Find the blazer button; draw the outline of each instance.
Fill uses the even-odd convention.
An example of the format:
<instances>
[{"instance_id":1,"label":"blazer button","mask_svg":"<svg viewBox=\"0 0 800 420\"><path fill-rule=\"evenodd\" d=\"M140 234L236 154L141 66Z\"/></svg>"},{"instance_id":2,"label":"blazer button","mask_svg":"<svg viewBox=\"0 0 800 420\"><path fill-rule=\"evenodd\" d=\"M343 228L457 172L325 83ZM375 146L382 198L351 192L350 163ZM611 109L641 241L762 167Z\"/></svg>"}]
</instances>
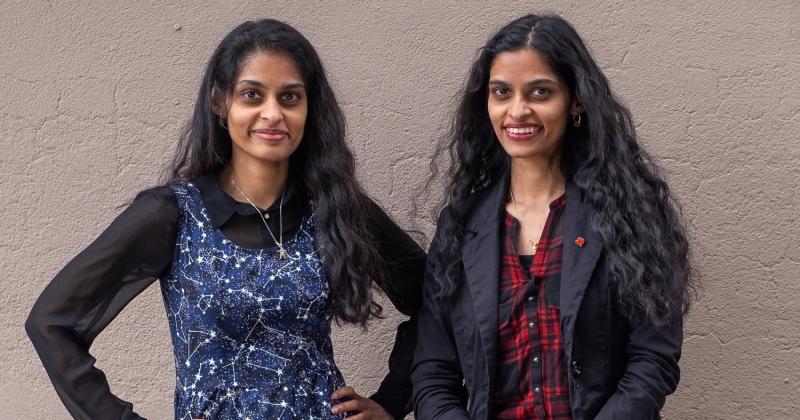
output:
<instances>
[{"instance_id":1,"label":"blazer button","mask_svg":"<svg viewBox=\"0 0 800 420\"><path fill-rule=\"evenodd\" d=\"M571 362L571 369L572 373L575 378L579 377L582 373L582 365L579 361L575 360Z\"/></svg>"}]
</instances>

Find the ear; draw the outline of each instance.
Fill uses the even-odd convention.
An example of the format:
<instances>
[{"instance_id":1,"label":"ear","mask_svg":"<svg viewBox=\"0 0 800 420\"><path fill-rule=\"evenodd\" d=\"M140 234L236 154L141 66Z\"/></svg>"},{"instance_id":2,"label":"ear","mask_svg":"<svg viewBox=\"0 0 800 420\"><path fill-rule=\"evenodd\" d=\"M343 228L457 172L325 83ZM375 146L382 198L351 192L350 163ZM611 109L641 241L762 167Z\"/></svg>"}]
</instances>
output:
<instances>
[{"instance_id":1,"label":"ear","mask_svg":"<svg viewBox=\"0 0 800 420\"><path fill-rule=\"evenodd\" d=\"M570 108L570 115L580 114L584 112L584 106L578 101L577 100L573 100L571 105Z\"/></svg>"},{"instance_id":2,"label":"ear","mask_svg":"<svg viewBox=\"0 0 800 420\"><path fill-rule=\"evenodd\" d=\"M212 112L220 117L225 117L227 114L227 107L224 102L226 102L220 96L216 88L217 87L212 87L211 98L211 104Z\"/></svg>"}]
</instances>

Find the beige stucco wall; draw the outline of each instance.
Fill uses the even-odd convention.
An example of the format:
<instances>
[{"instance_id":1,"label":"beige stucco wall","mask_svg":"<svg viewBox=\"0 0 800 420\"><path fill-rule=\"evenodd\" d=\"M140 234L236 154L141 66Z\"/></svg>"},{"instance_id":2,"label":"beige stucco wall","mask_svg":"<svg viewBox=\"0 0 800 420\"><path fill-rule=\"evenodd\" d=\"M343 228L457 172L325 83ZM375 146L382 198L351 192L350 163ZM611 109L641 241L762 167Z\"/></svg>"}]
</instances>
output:
<instances>
[{"instance_id":1,"label":"beige stucco wall","mask_svg":"<svg viewBox=\"0 0 800 420\"><path fill-rule=\"evenodd\" d=\"M38 293L64 263L92 240L136 191L152 184L171 151L180 126L189 114L205 59L222 36L241 20L273 16L297 26L320 51L349 120L351 146L359 159L359 174L367 189L403 226L433 232L428 215L433 202L422 203L426 213L413 214L411 203L427 171L428 159L476 48L501 24L527 11L559 11L574 23L635 115L642 141L659 160L687 214L701 287L700 298L687 322L682 381L676 394L668 399L664 414L667 419L724 418L783 419L800 417L800 225L798 221L800 140L800 3L792 0L673 2L629 1L513 1L449 2L79 1L0 1L0 274L4 285L0 300L0 321L5 337L0 343L0 419L53 419L68 418L23 331L23 320ZM140 413L154 419L170 418L173 375L168 331L158 289L155 285L134 301L98 340L93 350L117 394L133 402ZM382 374L397 317L375 322L367 335L348 328L336 332L337 358L348 381L366 392L373 390Z\"/></svg>"}]
</instances>

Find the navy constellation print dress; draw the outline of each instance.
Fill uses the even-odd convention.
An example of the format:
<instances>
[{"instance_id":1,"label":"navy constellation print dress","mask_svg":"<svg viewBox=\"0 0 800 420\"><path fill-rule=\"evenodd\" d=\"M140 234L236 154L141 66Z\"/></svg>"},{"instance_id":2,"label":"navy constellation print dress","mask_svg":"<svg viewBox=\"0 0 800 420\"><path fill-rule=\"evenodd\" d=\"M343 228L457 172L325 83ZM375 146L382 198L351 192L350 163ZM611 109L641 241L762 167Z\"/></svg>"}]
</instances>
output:
<instances>
[{"instance_id":1,"label":"navy constellation print dress","mask_svg":"<svg viewBox=\"0 0 800 420\"><path fill-rule=\"evenodd\" d=\"M330 413L330 394L345 383L335 364L330 337L332 311L327 279L315 248L313 215L307 215L295 237L285 242L286 258L278 259L277 247L262 250L241 247L226 239L221 231L212 227L198 189L191 182L173 186L181 214L173 265L161 284L172 337L176 370L175 419L324 419L341 418Z\"/></svg>"}]
</instances>

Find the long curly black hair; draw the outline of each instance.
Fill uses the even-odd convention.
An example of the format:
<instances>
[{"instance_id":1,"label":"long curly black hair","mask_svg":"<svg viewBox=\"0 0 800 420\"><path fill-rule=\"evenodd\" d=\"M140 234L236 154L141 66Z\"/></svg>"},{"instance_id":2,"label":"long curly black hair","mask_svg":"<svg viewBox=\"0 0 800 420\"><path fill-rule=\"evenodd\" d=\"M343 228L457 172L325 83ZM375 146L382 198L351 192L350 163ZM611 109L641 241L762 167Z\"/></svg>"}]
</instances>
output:
<instances>
[{"instance_id":1,"label":"long curly black hair","mask_svg":"<svg viewBox=\"0 0 800 420\"><path fill-rule=\"evenodd\" d=\"M308 110L303 139L298 148L289 159L289 179L300 180L313 201L319 251L328 273L335 317L339 321L365 325L370 316L380 316L382 307L373 300L373 283L381 283L385 277L385 265L379 252L375 237L367 223L371 209L369 200L355 178L355 159L345 143L345 119L327 79L322 63L316 51L304 36L288 24L272 19L244 22L226 35L208 61L191 118L181 136L173 159L165 177L167 183L196 179L202 175L222 170L230 162L232 150L230 134L217 121L212 100L223 103L232 92L238 73L249 56L258 52L281 52L291 57L301 73L308 97ZM224 93L217 98L212 98L212 91Z\"/></svg>"},{"instance_id":2,"label":"long curly black hair","mask_svg":"<svg viewBox=\"0 0 800 420\"><path fill-rule=\"evenodd\" d=\"M488 115L487 104L490 67L498 53L529 48L536 50L567 85L570 97L584 106L581 128L569 126L562 144L561 165L565 178L578 186L584 199L595 211L592 223L603 239L611 278L621 310L630 320L649 321L659 326L689 309L692 284L688 243L679 207L653 160L638 143L630 111L611 92L608 81L574 28L560 16L531 14L512 21L491 37L473 62L447 137L439 145L439 152L449 152L450 161L445 210L453 221L441 231L443 245L439 250L439 260L450 262L434 271L437 301L446 302L461 285L457 283L461 263L458 257L470 198L509 170L510 160L495 135ZM433 166L434 177L440 171L435 159Z\"/></svg>"}]
</instances>

